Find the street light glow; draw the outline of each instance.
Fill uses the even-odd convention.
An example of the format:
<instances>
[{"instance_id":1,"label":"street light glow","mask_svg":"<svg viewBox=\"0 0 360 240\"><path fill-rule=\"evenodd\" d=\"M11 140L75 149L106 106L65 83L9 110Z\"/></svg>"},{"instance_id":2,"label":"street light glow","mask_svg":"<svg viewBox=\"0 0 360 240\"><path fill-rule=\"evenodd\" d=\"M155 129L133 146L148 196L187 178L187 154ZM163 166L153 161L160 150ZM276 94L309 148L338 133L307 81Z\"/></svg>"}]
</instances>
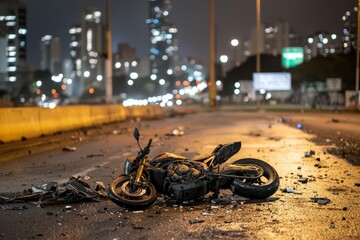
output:
<instances>
[{"instance_id":1,"label":"street light glow","mask_svg":"<svg viewBox=\"0 0 360 240\"><path fill-rule=\"evenodd\" d=\"M228 56L226 55L221 55L220 57L220 61L223 63L227 63L228 59Z\"/></svg>"},{"instance_id":2,"label":"street light glow","mask_svg":"<svg viewBox=\"0 0 360 240\"><path fill-rule=\"evenodd\" d=\"M232 39L231 41L231 45L235 47L239 45L239 41L236 39Z\"/></svg>"}]
</instances>

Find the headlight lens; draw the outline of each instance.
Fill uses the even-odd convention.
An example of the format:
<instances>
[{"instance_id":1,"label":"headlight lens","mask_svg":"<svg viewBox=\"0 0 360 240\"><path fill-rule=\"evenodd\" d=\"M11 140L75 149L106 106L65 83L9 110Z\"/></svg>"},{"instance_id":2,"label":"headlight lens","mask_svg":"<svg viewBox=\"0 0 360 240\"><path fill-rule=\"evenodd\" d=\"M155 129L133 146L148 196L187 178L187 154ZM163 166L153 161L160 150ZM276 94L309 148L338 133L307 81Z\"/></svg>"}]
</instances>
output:
<instances>
[{"instance_id":1,"label":"headlight lens","mask_svg":"<svg viewBox=\"0 0 360 240\"><path fill-rule=\"evenodd\" d=\"M123 172L126 174L130 174L130 171L133 166L133 164L128 160L130 159L126 159L125 164L124 162L124 167Z\"/></svg>"}]
</instances>

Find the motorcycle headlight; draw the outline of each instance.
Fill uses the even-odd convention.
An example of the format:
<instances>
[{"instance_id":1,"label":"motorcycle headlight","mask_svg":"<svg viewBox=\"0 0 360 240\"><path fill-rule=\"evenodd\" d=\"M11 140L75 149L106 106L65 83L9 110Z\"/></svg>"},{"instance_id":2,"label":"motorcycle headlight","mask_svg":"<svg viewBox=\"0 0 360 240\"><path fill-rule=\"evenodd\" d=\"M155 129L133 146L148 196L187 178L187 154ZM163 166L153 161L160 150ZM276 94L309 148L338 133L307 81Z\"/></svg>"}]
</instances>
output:
<instances>
[{"instance_id":1,"label":"motorcycle headlight","mask_svg":"<svg viewBox=\"0 0 360 240\"><path fill-rule=\"evenodd\" d=\"M124 164L124 168L123 170L125 174L129 174L131 173L131 169L133 169L134 165L134 159L126 159Z\"/></svg>"},{"instance_id":2,"label":"motorcycle headlight","mask_svg":"<svg viewBox=\"0 0 360 240\"><path fill-rule=\"evenodd\" d=\"M133 166L133 165L128 158L127 160L126 158L125 164L124 162L124 167L123 172L126 174L130 174L131 170L131 169Z\"/></svg>"}]
</instances>

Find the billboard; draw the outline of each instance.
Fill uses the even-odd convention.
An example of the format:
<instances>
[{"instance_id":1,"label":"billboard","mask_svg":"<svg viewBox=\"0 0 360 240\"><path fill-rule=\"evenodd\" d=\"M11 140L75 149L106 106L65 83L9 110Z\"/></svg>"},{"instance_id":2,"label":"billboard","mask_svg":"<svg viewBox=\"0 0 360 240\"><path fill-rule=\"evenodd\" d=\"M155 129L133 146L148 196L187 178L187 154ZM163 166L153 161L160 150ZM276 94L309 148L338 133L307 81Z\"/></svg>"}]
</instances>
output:
<instances>
[{"instance_id":1,"label":"billboard","mask_svg":"<svg viewBox=\"0 0 360 240\"><path fill-rule=\"evenodd\" d=\"M258 90L265 89L263 90L284 91L291 90L291 75L290 73L280 72L255 72L257 73L253 73L253 77L254 85L253 83L254 90Z\"/></svg>"},{"instance_id":2,"label":"billboard","mask_svg":"<svg viewBox=\"0 0 360 240\"><path fill-rule=\"evenodd\" d=\"M288 47L282 49L282 66L285 68L289 68L294 67L300 64L304 61L304 52L303 48L299 47Z\"/></svg>"}]
</instances>

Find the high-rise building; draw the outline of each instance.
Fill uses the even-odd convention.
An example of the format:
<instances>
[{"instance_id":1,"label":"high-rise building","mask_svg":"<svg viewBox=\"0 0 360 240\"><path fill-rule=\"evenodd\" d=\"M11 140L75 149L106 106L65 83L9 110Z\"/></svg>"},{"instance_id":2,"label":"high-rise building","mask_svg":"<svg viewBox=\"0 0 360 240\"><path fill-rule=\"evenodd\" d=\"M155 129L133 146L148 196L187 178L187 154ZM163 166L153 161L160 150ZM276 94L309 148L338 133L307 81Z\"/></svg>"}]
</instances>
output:
<instances>
[{"instance_id":1,"label":"high-rise building","mask_svg":"<svg viewBox=\"0 0 360 240\"><path fill-rule=\"evenodd\" d=\"M260 53L264 53L269 54L276 56L281 54L283 48L289 46L289 42L290 30L288 22L277 20L272 20L274 21L264 22L260 24L260 32L259 41ZM252 30L251 38L249 47L245 50L250 52L250 55L256 54L257 50L256 28L255 26ZM249 55L247 52L246 56Z\"/></svg>"},{"instance_id":2,"label":"high-rise building","mask_svg":"<svg viewBox=\"0 0 360 240\"><path fill-rule=\"evenodd\" d=\"M357 29L358 25L357 27L358 8L354 7L353 9L346 12L342 18L344 26L343 26L342 47L344 53L348 53L352 50L356 49L357 41L357 34L358 36Z\"/></svg>"},{"instance_id":3,"label":"high-rise building","mask_svg":"<svg viewBox=\"0 0 360 240\"><path fill-rule=\"evenodd\" d=\"M92 92L95 88L98 90L105 90L105 58L104 53L106 52L105 43L105 33L104 26L101 22L101 12L97 8L91 7L87 7L82 13L81 30L82 28L81 37L81 63L82 73L80 83L80 94L88 91Z\"/></svg>"},{"instance_id":4,"label":"high-rise building","mask_svg":"<svg viewBox=\"0 0 360 240\"><path fill-rule=\"evenodd\" d=\"M26 66L26 39L27 35L26 18L26 6L17 0L0 0L0 88L12 92L22 84L21 77L20 77Z\"/></svg>"},{"instance_id":5,"label":"high-rise building","mask_svg":"<svg viewBox=\"0 0 360 240\"><path fill-rule=\"evenodd\" d=\"M40 61L40 69L43 70L48 70L51 74L56 75L60 74L62 71L62 66L60 52L60 39L57 37L53 37L50 35L46 35L42 37L40 45L41 58Z\"/></svg>"},{"instance_id":6,"label":"high-rise building","mask_svg":"<svg viewBox=\"0 0 360 240\"><path fill-rule=\"evenodd\" d=\"M178 47L176 34L178 29L170 22L169 18L171 7L169 0L149 0L149 18L147 22L149 26L151 46L150 51L150 57L151 79L159 84L159 93L166 93L174 86L175 82L174 71L178 57Z\"/></svg>"},{"instance_id":7,"label":"high-rise building","mask_svg":"<svg viewBox=\"0 0 360 240\"><path fill-rule=\"evenodd\" d=\"M98 95L97 91L105 92L105 54L106 50L105 45L105 33L104 26L101 21L101 13L96 7L88 7L82 11L81 18L81 25L74 25L69 31L71 37L70 50L70 54L73 65L72 79L70 81L72 85L71 87L72 91L71 97L79 97L85 94L94 94Z\"/></svg>"},{"instance_id":8,"label":"high-rise building","mask_svg":"<svg viewBox=\"0 0 360 240\"><path fill-rule=\"evenodd\" d=\"M67 91L70 96L74 97L78 97L80 94L79 88L80 86L80 80L82 75L81 52L81 34L82 30L80 26L81 25L74 25L70 28L69 32L70 36L70 53L71 65L69 66L70 70L67 71L71 72L70 76L64 76L67 77L68 86Z\"/></svg>"},{"instance_id":9,"label":"high-rise building","mask_svg":"<svg viewBox=\"0 0 360 240\"><path fill-rule=\"evenodd\" d=\"M321 32L316 32L308 36L304 47L305 59L305 60L309 60L312 58L319 56L324 56L324 57L330 54L335 54L339 48L339 42L337 39L337 35L335 34L331 34L327 32L323 31L319 31Z\"/></svg>"}]
</instances>

